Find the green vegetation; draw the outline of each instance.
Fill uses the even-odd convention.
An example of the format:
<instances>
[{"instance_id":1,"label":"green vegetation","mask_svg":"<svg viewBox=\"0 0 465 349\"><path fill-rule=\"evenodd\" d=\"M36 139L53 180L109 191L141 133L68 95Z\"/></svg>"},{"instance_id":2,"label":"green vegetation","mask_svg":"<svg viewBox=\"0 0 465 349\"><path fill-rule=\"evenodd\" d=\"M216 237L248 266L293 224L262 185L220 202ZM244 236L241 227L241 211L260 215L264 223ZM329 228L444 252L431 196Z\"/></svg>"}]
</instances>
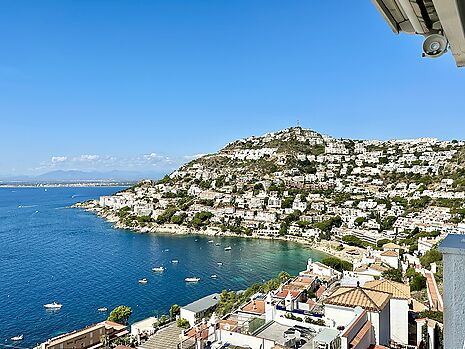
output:
<instances>
[{"instance_id":1,"label":"green vegetation","mask_svg":"<svg viewBox=\"0 0 465 349\"><path fill-rule=\"evenodd\" d=\"M433 263L437 263L442 262L442 253L436 248L434 248L429 251L427 251L421 258L420 256L420 261L423 267L425 268L429 268L432 262Z\"/></svg>"},{"instance_id":2,"label":"green vegetation","mask_svg":"<svg viewBox=\"0 0 465 349\"><path fill-rule=\"evenodd\" d=\"M236 309L242 304L250 299L251 296L257 293L267 293L272 290L276 290L281 284L281 280L277 277L270 280L264 283L255 283L250 287L246 289L243 293L239 294L233 291L229 291L223 290L220 296L220 300L215 312L220 316L227 314Z\"/></svg>"},{"instance_id":3,"label":"green vegetation","mask_svg":"<svg viewBox=\"0 0 465 349\"><path fill-rule=\"evenodd\" d=\"M418 314L419 318L427 318L443 323L443 312L438 311L426 310L428 311L421 312Z\"/></svg>"},{"instance_id":4,"label":"green vegetation","mask_svg":"<svg viewBox=\"0 0 465 349\"><path fill-rule=\"evenodd\" d=\"M353 266L350 262L339 259L335 257L327 257L322 260L322 263L336 270L341 272L346 271L351 271L353 270Z\"/></svg>"},{"instance_id":5,"label":"green vegetation","mask_svg":"<svg viewBox=\"0 0 465 349\"><path fill-rule=\"evenodd\" d=\"M177 209L175 207L171 206L165 210L157 217L156 222L158 224L162 224L170 222L172 217L177 211Z\"/></svg>"},{"instance_id":6,"label":"green vegetation","mask_svg":"<svg viewBox=\"0 0 465 349\"><path fill-rule=\"evenodd\" d=\"M184 222L187 215L185 212L181 212L173 215L170 220L171 223L180 225Z\"/></svg>"},{"instance_id":7,"label":"green vegetation","mask_svg":"<svg viewBox=\"0 0 465 349\"><path fill-rule=\"evenodd\" d=\"M342 240L343 242L351 246L359 247L364 248L372 245L364 241L353 235L347 235L342 238Z\"/></svg>"},{"instance_id":8,"label":"green vegetation","mask_svg":"<svg viewBox=\"0 0 465 349\"><path fill-rule=\"evenodd\" d=\"M200 211L202 212L197 212L192 219L190 223L193 227L197 228L197 229L208 225L210 222L210 218L214 215L210 212L206 211Z\"/></svg>"},{"instance_id":9,"label":"green vegetation","mask_svg":"<svg viewBox=\"0 0 465 349\"><path fill-rule=\"evenodd\" d=\"M398 282L403 282L402 273L400 269L390 269L382 273L383 278L393 281Z\"/></svg>"},{"instance_id":10,"label":"green vegetation","mask_svg":"<svg viewBox=\"0 0 465 349\"><path fill-rule=\"evenodd\" d=\"M132 313L132 309L129 307L125 306L121 305L123 306L119 306L112 310L108 318L108 321L110 321L125 325L127 324L128 320Z\"/></svg>"},{"instance_id":11,"label":"green vegetation","mask_svg":"<svg viewBox=\"0 0 465 349\"><path fill-rule=\"evenodd\" d=\"M285 318L293 320L300 322L303 322L303 319L300 317L288 312L288 313L285 314Z\"/></svg>"},{"instance_id":12,"label":"green vegetation","mask_svg":"<svg viewBox=\"0 0 465 349\"><path fill-rule=\"evenodd\" d=\"M330 233L332 228L335 227L340 227L342 223L342 218L338 216L334 216L336 217L333 217L328 220L316 223L313 224L313 227L319 229L323 232L321 238L328 240L330 239Z\"/></svg>"},{"instance_id":13,"label":"green vegetation","mask_svg":"<svg viewBox=\"0 0 465 349\"><path fill-rule=\"evenodd\" d=\"M177 304L173 304L170 309L170 316L173 320L176 316L180 315L180 311L181 307Z\"/></svg>"},{"instance_id":14,"label":"green vegetation","mask_svg":"<svg viewBox=\"0 0 465 349\"><path fill-rule=\"evenodd\" d=\"M309 317L305 317L305 322L308 323L313 324L319 326L325 326L326 324L324 320L322 319L317 319L315 320Z\"/></svg>"},{"instance_id":15,"label":"green vegetation","mask_svg":"<svg viewBox=\"0 0 465 349\"><path fill-rule=\"evenodd\" d=\"M161 327L166 324L170 322L170 317L166 315L163 315L158 318L158 319L153 325L154 328L158 328Z\"/></svg>"},{"instance_id":16,"label":"green vegetation","mask_svg":"<svg viewBox=\"0 0 465 349\"><path fill-rule=\"evenodd\" d=\"M282 282L284 283L285 282L291 278L290 274L285 271L283 271L278 274L278 279Z\"/></svg>"},{"instance_id":17,"label":"green vegetation","mask_svg":"<svg viewBox=\"0 0 465 349\"><path fill-rule=\"evenodd\" d=\"M411 291L420 291L426 288L426 278L421 274L417 272L412 268L408 268L406 272L406 276L409 278L410 282L410 287Z\"/></svg>"},{"instance_id":18,"label":"green vegetation","mask_svg":"<svg viewBox=\"0 0 465 349\"><path fill-rule=\"evenodd\" d=\"M190 327L189 321L185 319L180 318L180 319L177 320L177 327L184 329L189 329Z\"/></svg>"}]
</instances>

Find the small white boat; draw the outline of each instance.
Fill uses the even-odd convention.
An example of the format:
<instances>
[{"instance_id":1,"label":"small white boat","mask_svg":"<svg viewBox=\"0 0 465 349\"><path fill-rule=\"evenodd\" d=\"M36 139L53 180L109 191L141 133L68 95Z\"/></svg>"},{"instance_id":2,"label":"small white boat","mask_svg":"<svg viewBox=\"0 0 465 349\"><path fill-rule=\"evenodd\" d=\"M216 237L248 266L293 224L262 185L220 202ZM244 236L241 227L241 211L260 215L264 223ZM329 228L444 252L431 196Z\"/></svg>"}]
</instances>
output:
<instances>
[{"instance_id":1,"label":"small white boat","mask_svg":"<svg viewBox=\"0 0 465 349\"><path fill-rule=\"evenodd\" d=\"M14 341L19 341L23 340L24 337L22 333L20 336L11 337L11 340Z\"/></svg>"},{"instance_id":2,"label":"small white boat","mask_svg":"<svg viewBox=\"0 0 465 349\"><path fill-rule=\"evenodd\" d=\"M208 243L213 243L214 241L213 240L209 240Z\"/></svg>"},{"instance_id":3,"label":"small white boat","mask_svg":"<svg viewBox=\"0 0 465 349\"><path fill-rule=\"evenodd\" d=\"M59 303L53 302L54 303L49 303L44 305L45 308L48 309L61 309L63 305Z\"/></svg>"},{"instance_id":4,"label":"small white boat","mask_svg":"<svg viewBox=\"0 0 465 349\"><path fill-rule=\"evenodd\" d=\"M140 284L145 284L149 281L145 278L141 279L138 281Z\"/></svg>"},{"instance_id":5,"label":"small white boat","mask_svg":"<svg viewBox=\"0 0 465 349\"><path fill-rule=\"evenodd\" d=\"M172 260L171 263L175 264L179 262L178 260Z\"/></svg>"},{"instance_id":6,"label":"small white boat","mask_svg":"<svg viewBox=\"0 0 465 349\"><path fill-rule=\"evenodd\" d=\"M231 246L226 247L224 249L225 251L229 251L232 250Z\"/></svg>"},{"instance_id":7,"label":"small white boat","mask_svg":"<svg viewBox=\"0 0 465 349\"><path fill-rule=\"evenodd\" d=\"M158 266L160 267L156 267L152 268L152 271L157 272L164 272L166 269L162 266Z\"/></svg>"},{"instance_id":8,"label":"small white boat","mask_svg":"<svg viewBox=\"0 0 465 349\"><path fill-rule=\"evenodd\" d=\"M185 281L188 282L196 282L200 281L200 278L194 277L189 277L185 278Z\"/></svg>"},{"instance_id":9,"label":"small white boat","mask_svg":"<svg viewBox=\"0 0 465 349\"><path fill-rule=\"evenodd\" d=\"M221 245L221 243L217 243L214 245L219 246Z\"/></svg>"},{"instance_id":10,"label":"small white boat","mask_svg":"<svg viewBox=\"0 0 465 349\"><path fill-rule=\"evenodd\" d=\"M222 266L224 264L221 262L217 262L218 267L219 266Z\"/></svg>"},{"instance_id":11,"label":"small white boat","mask_svg":"<svg viewBox=\"0 0 465 349\"><path fill-rule=\"evenodd\" d=\"M107 312L108 310L108 308L106 307L101 307L97 309L99 312Z\"/></svg>"},{"instance_id":12,"label":"small white boat","mask_svg":"<svg viewBox=\"0 0 465 349\"><path fill-rule=\"evenodd\" d=\"M218 277L216 276L218 275L215 274L211 275L212 280L213 279L216 279Z\"/></svg>"},{"instance_id":13,"label":"small white boat","mask_svg":"<svg viewBox=\"0 0 465 349\"><path fill-rule=\"evenodd\" d=\"M164 252L169 252L169 249L164 249Z\"/></svg>"}]
</instances>

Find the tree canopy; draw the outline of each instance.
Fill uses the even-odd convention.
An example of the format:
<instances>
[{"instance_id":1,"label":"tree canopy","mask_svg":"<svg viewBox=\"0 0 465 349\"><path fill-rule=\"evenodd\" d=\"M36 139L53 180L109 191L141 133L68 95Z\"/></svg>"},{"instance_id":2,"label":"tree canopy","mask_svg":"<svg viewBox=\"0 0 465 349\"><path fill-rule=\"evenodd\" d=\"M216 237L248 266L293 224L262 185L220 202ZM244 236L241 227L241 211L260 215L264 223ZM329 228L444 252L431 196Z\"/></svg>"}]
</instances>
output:
<instances>
[{"instance_id":1,"label":"tree canopy","mask_svg":"<svg viewBox=\"0 0 465 349\"><path fill-rule=\"evenodd\" d=\"M108 318L108 322L109 321L115 322L123 325L126 325L128 320L132 313L132 309L129 307L122 305L121 305L112 310Z\"/></svg>"}]
</instances>

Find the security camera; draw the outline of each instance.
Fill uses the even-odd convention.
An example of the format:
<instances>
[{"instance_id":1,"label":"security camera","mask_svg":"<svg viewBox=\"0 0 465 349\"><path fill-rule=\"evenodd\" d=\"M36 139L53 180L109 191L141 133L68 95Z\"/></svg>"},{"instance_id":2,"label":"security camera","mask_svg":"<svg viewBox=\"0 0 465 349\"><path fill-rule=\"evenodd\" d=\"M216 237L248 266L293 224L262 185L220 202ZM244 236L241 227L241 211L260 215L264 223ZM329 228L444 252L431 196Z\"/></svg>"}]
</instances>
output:
<instances>
[{"instance_id":1,"label":"security camera","mask_svg":"<svg viewBox=\"0 0 465 349\"><path fill-rule=\"evenodd\" d=\"M422 46L423 52L422 56L425 57L436 58L444 54L447 50L448 45L448 41L446 37L440 34L431 34L426 37L424 41Z\"/></svg>"}]
</instances>

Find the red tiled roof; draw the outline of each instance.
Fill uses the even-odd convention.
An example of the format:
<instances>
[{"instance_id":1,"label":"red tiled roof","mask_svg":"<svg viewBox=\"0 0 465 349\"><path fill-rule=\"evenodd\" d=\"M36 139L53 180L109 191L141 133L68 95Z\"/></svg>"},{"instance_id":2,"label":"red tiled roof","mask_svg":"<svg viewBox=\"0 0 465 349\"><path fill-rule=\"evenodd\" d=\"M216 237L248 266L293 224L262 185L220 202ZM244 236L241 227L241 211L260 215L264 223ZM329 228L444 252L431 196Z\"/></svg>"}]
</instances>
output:
<instances>
[{"instance_id":1,"label":"red tiled roof","mask_svg":"<svg viewBox=\"0 0 465 349\"><path fill-rule=\"evenodd\" d=\"M356 349L358 345L372 327L372 323L369 321L367 321L363 326L352 340L349 345L350 348L352 348Z\"/></svg>"},{"instance_id":2,"label":"red tiled roof","mask_svg":"<svg viewBox=\"0 0 465 349\"><path fill-rule=\"evenodd\" d=\"M326 287L322 285L321 285L316 292L317 293L315 293L318 298L321 297L322 294L326 291Z\"/></svg>"},{"instance_id":3,"label":"red tiled roof","mask_svg":"<svg viewBox=\"0 0 465 349\"><path fill-rule=\"evenodd\" d=\"M302 291L287 290L283 290L280 292L275 294L275 297L282 298L286 298L286 296L287 296L289 292L293 298L296 298L300 295Z\"/></svg>"}]
</instances>

